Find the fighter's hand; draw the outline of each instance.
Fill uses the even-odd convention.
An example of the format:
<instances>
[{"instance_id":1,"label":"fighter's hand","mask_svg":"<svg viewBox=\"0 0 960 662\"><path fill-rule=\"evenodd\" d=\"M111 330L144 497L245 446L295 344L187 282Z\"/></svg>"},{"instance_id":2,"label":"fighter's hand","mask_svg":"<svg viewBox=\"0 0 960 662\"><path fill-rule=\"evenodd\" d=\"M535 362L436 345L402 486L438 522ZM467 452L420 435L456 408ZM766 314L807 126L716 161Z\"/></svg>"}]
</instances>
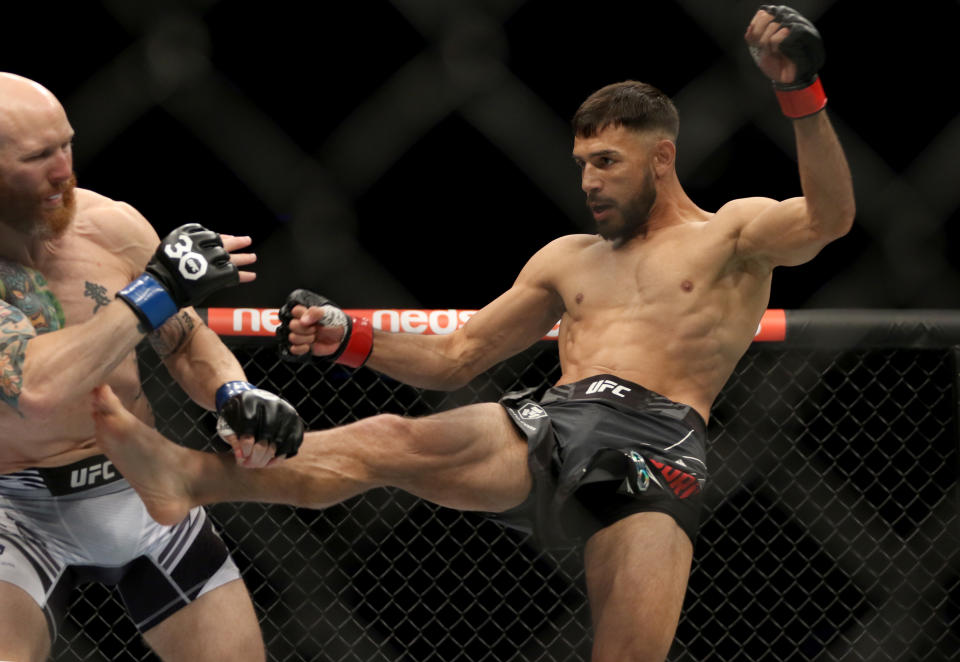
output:
<instances>
[{"instance_id":1,"label":"fighter's hand","mask_svg":"<svg viewBox=\"0 0 960 662\"><path fill-rule=\"evenodd\" d=\"M181 226L162 239L156 251L147 264L144 273L116 294L125 301L140 319L146 330L156 329L181 308L196 304L212 293L241 282L238 266L246 266L256 259L254 254L230 254L224 245L220 235L194 223ZM249 239L230 237L230 247L236 250L249 244ZM252 273L243 280L252 280Z\"/></svg>"},{"instance_id":2,"label":"fighter's hand","mask_svg":"<svg viewBox=\"0 0 960 662\"><path fill-rule=\"evenodd\" d=\"M218 413L217 432L221 438L231 446L238 464L245 467L258 468L272 465L283 459L296 456L304 435L304 424L292 405L283 399L267 391L257 388L246 382L229 382L222 386L217 395Z\"/></svg>"},{"instance_id":3,"label":"fighter's hand","mask_svg":"<svg viewBox=\"0 0 960 662\"><path fill-rule=\"evenodd\" d=\"M235 251L248 247L252 244L252 239L248 236L234 236L221 233L220 237L222 241L224 249L230 254L230 260L236 267L240 268L252 265L256 262L257 258L255 253L235 253ZM255 272L239 270L238 274L240 283L246 283L251 282L257 278Z\"/></svg>"},{"instance_id":4,"label":"fighter's hand","mask_svg":"<svg viewBox=\"0 0 960 662\"><path fill-rule=\"evenodd\" d=\"M776 82L792 83L796 76L796 65L779 51L780 45L790 32L789 28L784 27L774 19L774 15L763 9L759 9L756 13L748 26L744 37L752 57L760 70L770 79Z\"/></svg>"},{"instance_id":5,"label":"fighter's hand","mask_svg":"<svg viewBox=\"0 0 960 662\"><path fill-rule=\"evenodd\" d=\"M819 32L810 21L793 9L784 5L762 5L749 24L744 37L751 55L761 71L777 85L786 87L810 85L825 61L825 53Z\"/></svg>"},{"instance_id":6,"label":"fighter's hand","mask_svg":"<svg viewBox=\"0 0 960 662\"><path fill-rule=\"evenodd\" d=\"M287 341L291 354L298 356L308 355L313 357L322 358L330 356L338 350L346 332L346 325L336 323L339 316L334 310L331 314L330 306L311 306L297 305L292 308Z\"/></svg>"},{"instance_id":7,"label":"fighter's hand","mask_svg":"<svg viewBox=\"0 0 960 662\"><path fill-rule=\"evenodd\" d=\"M305 289L297 289L290 293L279 311L280 325L276 330L281 358L288 361L308 361L319 359L332 361L353 367L361 367L372 352L373 340L372 330L367 319L350 317L342 309L327 298Z\"/></svg>"},{"instance_id":8,"label":"fighter's hand","mask_svg":"<svg viewBox=\"0 0 960 662\"><path fill-rule=\"evenodd\" d=\"M784 5L762 5L748 26L745 36L749 51L760 70L772 81L781 109L786 116L795 120L803 119L817 114L826 107L827 99L818 72L825 60L825 53L820 34L810 21L793 9Z\"/></svg>"}]
</instances>

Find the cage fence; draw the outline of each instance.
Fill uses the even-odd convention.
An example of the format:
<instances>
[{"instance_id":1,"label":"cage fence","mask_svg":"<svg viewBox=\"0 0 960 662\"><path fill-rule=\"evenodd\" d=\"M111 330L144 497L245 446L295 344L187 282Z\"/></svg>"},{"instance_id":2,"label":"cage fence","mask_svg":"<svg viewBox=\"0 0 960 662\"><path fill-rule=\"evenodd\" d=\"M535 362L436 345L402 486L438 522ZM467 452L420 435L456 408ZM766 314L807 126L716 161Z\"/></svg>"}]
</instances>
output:
<instances>
[{"instance_id":1,"label":"cage fence","mask_svg":"<svg viewBox=\"0 0 960 662\"><path fill-rule=\"evenodd\" d=\"M888 342L849 342L753 343L714 405L709 428L710 483L683 614L670 661L950 660L960 648L960 560L958 556L958 348L923 340L913 326ZM377 489L321 511L262 504L219 504L208 509L242 571L257 609L270 660L468 662L589 660L591 635L580 553L576 549L544 551L522 534L501 528L480 515L440 508L395 489ZM245 368L249 380L291 400L311 429L324 429L383 412L417 416L473 402L496 400L504 390L552 384L560 376L555 342L544 341L489 371L458 392L440 393L409 387L370 370L280 362L273 344L250 338L226 338ZM77 591L54 651L54 660L153 660L111 589L89 584ZM164 435L195 448L206 448L214 433L214 417L188 400L147 347L139 353L145 388Z\"/></svg>"}]
</instances>

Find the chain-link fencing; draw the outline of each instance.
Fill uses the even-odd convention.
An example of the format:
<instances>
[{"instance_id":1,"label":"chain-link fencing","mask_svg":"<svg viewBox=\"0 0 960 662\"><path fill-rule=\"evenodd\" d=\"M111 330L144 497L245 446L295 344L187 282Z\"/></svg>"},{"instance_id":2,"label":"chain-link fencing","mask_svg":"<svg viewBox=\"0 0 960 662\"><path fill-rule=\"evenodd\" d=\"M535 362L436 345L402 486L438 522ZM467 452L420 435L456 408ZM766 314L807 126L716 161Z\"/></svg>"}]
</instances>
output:
<instances>
[{"instance_id":1,"label":"chain-link fencing","mask_svg":"<svg viewBox=\"0 0 960 662\"><path fill-rule=\"evenodd\" d=\"M864 660L949 660L960 648L960 569L958 523L957 351L949 348L803 349L756 343L747 353L715 405L709 429L711 481L684 612L670 659L676 661ZM255 504L220 504L209 509L242 570L259 614L271 660L466 662L513 660L555 662L589 659L591 637L580 555L576 550L542 551L517 532L504 530L479 515L440 508L393 489L377 489L321 512ZM460 392L438 393L408 387L371 371L281 363L273 347L258 341L229 339L251 381L285 395L314 430L385 412L419 415L477 401L495 400L504 390L552 383L560 376L555 343L546 341L488 371ZM78 593L55 649L55 660L153 660L109 589L91 585ZM148 349L140 352L145 386L165 435L201 449L213 435L214 418L187 400Z\"/></svg>"}]
</instances>

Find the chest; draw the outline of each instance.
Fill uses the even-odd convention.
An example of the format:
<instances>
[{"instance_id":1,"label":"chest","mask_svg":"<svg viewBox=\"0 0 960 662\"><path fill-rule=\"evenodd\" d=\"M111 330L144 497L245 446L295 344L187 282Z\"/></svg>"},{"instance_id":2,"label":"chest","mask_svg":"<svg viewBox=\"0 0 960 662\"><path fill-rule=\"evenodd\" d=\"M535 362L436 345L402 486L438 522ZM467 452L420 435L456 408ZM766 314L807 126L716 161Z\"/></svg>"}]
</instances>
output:
<instances>
[{"instance_id":1,"label":"chest","mask_svg":"<svg viewBox=\"0 0 960 662\"><path fill-rule=\"evenodd\" d=\"M731 252L718 245L700 241L701 237L695 235L671 237L621 251L607 249L582 255L583 262L578 268L567 269L560 288L568 313L587 312L596 307L605 310L631 308L635 309L655 304L672 303L681 307L694 305L713 292L730 274Z\"/></svg>"},{"instance_id":2,"label":"chest","mask_svg":"<svg viewBox=\"0 0 960 662\"><path fill-rule=\"evenodd\" d=\"M75 238L58 245L40 259L34 269L5 261L0 269L0 285L3 289L4 300L22 310L41 334L64 326L83 323L112 301L115 293L135 276L127 262L93 242L82 238Z\"/></svg>"}]
</instances>

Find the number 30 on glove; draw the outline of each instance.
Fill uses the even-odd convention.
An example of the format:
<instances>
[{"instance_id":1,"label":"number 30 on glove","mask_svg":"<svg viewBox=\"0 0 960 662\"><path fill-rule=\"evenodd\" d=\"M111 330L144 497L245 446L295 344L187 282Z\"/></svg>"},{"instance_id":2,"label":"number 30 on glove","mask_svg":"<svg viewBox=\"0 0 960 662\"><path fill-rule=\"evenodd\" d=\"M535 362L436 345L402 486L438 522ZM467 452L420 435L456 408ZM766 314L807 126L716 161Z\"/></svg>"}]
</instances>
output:
<instances>
[{"instance_id":1,"label":"number 30 on glove","mask_svg":"<svg viewBox=\"0 0 960 662\"><path fill-rule=\"evenodd\" d=\"M298 362L309 362L315 360L331 361L354 368L363 367L373 350L373 329L368 319L348 316L341 308L327 298L305 289L297 289L290 293L279 311L279 318L281 323L276 332L280 347L280 355L283 360ZM306 307L322 307L325 315L317 324L322 327L339 329L343 330L339 344L329 355L315 356L312 351L302 355L296 355L290 352L290 324L293 319L292 309L299 305Z\"/></svg>"}]
</instances>

